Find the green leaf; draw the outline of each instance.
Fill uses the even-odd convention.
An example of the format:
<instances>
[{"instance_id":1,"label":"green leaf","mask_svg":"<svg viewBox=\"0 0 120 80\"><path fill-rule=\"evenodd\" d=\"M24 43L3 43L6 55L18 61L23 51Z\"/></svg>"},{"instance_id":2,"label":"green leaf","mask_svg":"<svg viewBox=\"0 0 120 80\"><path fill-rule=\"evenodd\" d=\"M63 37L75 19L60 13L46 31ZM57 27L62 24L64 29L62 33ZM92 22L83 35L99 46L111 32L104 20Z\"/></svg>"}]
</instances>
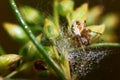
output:
<instances>
[{"instance_id":1,"label":"green leaf","mask_svg":"<svg viewBox=\"0 0 120 80\"><path fill-rule=\"evenodd\" d=\"M103 33L105 30L105 25L103 24L99 25L95 25L87 26L87 29L89 29L96 32L103 34Z\"/></svg>"},{"instance_id":2,"label":"green leaf","mask_svg":"<svg viewBox=\"0 0 120 80\"><path fill-rule=\"evenodd\" d=\"M19 8L21 13L23 17L27 22L31 24L31 23L36 24L44 22L43 21L43 17L38 10L29 6L23 6Z\"/></svg>"},{"instance_id":3,"label":"green leaf","mask_svg":"<svg viewBox=\"0 0 120 80\"><path fill-rule=\"evenodd\" d=\"M91 42L91 43L95 43L99 38L102 34L103 36L103 34L105 30L105 25L103 24L101 25L95 25L89 26L86 28L91 30L93 31L89 34L91 34L91 39L92 37Z\"/></svg>"},{"instance_id":4,"label":"green leaf","mask_svg":"<svg viewBox=\"0 0 120 80\"><path fill-rule=\"evenodd\" d=\"M87 21L87 25L91 25L97 23L97 21L98 21L101 14L102 14L103 10L102 6L96 6L92 8L91 8L88 14L88 17L86 21Z\"/></svg>"},{"instance_id":5,"label":"green leaf","mask_svg":"<svg viewBox=\"0 0 120 80\"><path fill-rule=\"evenodd\" d=\"M3 25L5 29L12 38L22 43L26 43L24 42L28 41L28 38L24 31L20 26L16 24L10 23L5 22Z\"/></svg>"},{"instance_id":6,"label":"green leaf","mask_svg":"<svg viewBox=\"0 0 120 80\"><path fill-rule=\"evenodd\" d=\"M75 20L82 21L83 21L87 19L88 15L88 3L85 3L83 4L74 11L73 15L72 20L77 21Z\"/></svg>"},{"instance_id":7,"label":"green leaf","mask_svg":"<svg viewBox=\"0 0 120 80\"><path fill-rule=\"evenodd\" d=\"M44 47L46 50L49 56L53 57L51 58L58 60L56 59L60 59L59 58L58 52L56 46L44 46Z\"/></svg>"},{"instance_id":8,"label":"green leaf","mask_svg":"<svg viewBox=\"0 0 120 80\"><path fill-rule=\"evenodd\" d=\"M74 1L72 0L64 0L60 1L60 2L58 6L58 11L60 15L65 16L70 13L72 13L74 5Z\"/></svg>"},{"instance_id":9,"label":"green leaf","mask_svg":"<svg viewBox=\"0 0 120 80\"><path fill-rule=\"evenodd\" d=\"M0 74L6 71L10 68L11 68L12 64L14 64L18 62L21 58L21 56L20 55L12 54L8 54L0 56Z\"/></svg>"},{"instance_id":10,"label":"green leaf","mask_svg":"<svg viewBox=\"0 0 120 80\"><path fill-rule=\"evenodd\" d=\"M44 24L44 32L46 36L50 39L54 39L59 36L59 30L54 23L50 20L46 18Z\"/></svg>"},{"instance_id":11,"label":"green leaf","mask_svg":"<svg viewBox=\"0 0 120 80\"><path fill-rule=\"evenodd\" d=\"M23 56L24 61L32 61L38 58L40 58L40 56L38 56L39 52L35 46L30 40L27 44L20 49L19 54ZM36 38L40 44L41 39L41 35L37 36Z\"/></svg>"},{"instance_id":12,"label":"green leaf","mask_svg":"<svg viewBox=\"0 0 120 80\"><path fill-rule=\"evenodd\" d=\"M119 21L118 15L113 13L109 13L111 14L108 14L104 16L103 15L102 24L103 22L106 26L106 28L113 30L115 28Z\"/></svg>"},{"instance_id":13,"label":"green leaf","mask_svg":"<svg viewBox=\"0 0 120 80\"><path fill-rule=\"evenodd\" d=\"M41 58L42 59L44 58L40 55L41 56L38 56L39 52L31 41L30 40L27 44L20 49L19 54L23 56L24 61L32 61L39 58L40 59ZM49 56L57 60L59 56L58 57L58 53L57 50L55 46L43 46ZM41 39L42 35L39 35L36 39L40 42L41 42Z\"/></svg>"}]
</instances>

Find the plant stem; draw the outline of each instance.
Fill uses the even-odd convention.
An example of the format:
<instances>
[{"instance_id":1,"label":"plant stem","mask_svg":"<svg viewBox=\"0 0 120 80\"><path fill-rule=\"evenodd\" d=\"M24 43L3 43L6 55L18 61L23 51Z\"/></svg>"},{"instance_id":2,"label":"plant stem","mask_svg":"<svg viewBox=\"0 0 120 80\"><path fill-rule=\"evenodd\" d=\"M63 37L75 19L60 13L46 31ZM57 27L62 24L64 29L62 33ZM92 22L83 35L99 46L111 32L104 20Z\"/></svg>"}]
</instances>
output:
<instances>
[{"instance_id":1,"label":"plant stem","mask_svg":"<svg viewBox=\"0 0 120 80\"><path fill-rule=\"evenodd\" d=\"M114 47L120 47L120 44L118 43L96 43L98 44L93 44L87 47L90 48L95 48L98 47L96 48L103 47L107 47L105 48Z\"/></svg>"},{"instance_id":2,"label":"plant stem","mask_svg":"<svg viewBox=\"0 0 120 80\"><path fill-rule=\"evenodd\" d=\"M19 66L19 68L7 75L5 78L9 78L22 71L26 69L30 66L31 62L27 62L29 63L24 63L23 65Z\"/></svg>"},{"instance_id":3,"label":"plant stem","mask_svg":"<svg viewBox=\"0 0 120 80\"><path fill-rule=\"evenodd\" d=\"M39 43L36 39L34 35L32 33L30 29L27 24L26 24L19 11L14 0L9 0L10 2L10 4L15 14L18 19L18 20L20 23L23 29L26 33L27 35L36 47L46 61L48 65L52 68L61 79L65 80L66 78L63 72L60 68L50 56L49 57L47 53L41 44L39 44Z\"/></svg>"},{"instance_id":4,"label":"plant stem","mask_svg":"<svg viewBox=\"0 0 120 80\"><path fill-rule=\"evenodd\" d=\"M71 31L71 21L70 14L69 12L66 16L66 18L68 22L68 31Z\"/></svg>"},{"instance_id":5,"label":"plant stem","mask_svg":"<svg viewBox=\"0 0 120 80\"><path fill-rule=\"evenodd\" d=\"M64 51L66 50L62 49L62 55L61 59L62 57L61 62L62 60L61 64L62 62L61 67L63 64L63 69L66 74L67 78L70 80L71 80L70 71L69 62L68 57L68 53Z\"/></svg>"},{"instance_id":6,"label":"plant stem","mask_svg":"<svg viewBox=\"0 0 120 80\"><path fill-rule=\"evenodd\" d=\"M53 5L54 11L53 10L54 14L52 15L54 15L54 19L57 29L59 29L59 18L57 6L58 4L58 0L54 0L54 5L53 3L54 7Z\"/></svg>"},{"instance_id":7,"label":"plant stem","mask_svg":"<svg viewBox=\"0 0 120 80\"><path fill-rule=\"evenodd\" d=\"M5 78L9 78L18 73L19 71L16 70L14 71L5 77Z\"/></svg>"}]
</instances>

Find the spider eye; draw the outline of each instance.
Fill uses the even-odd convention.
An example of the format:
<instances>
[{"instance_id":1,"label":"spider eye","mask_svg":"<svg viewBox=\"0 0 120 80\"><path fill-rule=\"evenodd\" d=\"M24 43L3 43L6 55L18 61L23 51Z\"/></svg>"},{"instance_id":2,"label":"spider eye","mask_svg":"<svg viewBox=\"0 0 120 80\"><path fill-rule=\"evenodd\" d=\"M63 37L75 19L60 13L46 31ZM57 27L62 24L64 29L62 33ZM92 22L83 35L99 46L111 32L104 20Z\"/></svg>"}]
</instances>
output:
<instances>
[{"instance_id":1,"label":"spider eye","mask_svg":"<svg viewBox=\"0 0 120 80\"><path fill-rule=\"evenodd\" d=\"M80 22L78 21L76 21L76 25L80 25Z\"/></svg>"}]
</instances>

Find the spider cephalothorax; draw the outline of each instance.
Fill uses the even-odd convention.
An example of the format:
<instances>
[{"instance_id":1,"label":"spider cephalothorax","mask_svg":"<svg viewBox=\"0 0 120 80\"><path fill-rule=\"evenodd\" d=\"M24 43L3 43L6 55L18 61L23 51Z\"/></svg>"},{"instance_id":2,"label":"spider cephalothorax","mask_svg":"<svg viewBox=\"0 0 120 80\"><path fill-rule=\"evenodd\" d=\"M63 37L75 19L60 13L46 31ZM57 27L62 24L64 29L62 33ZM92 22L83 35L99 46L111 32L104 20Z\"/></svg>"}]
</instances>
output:
<instances>
[{"instance_id":1,"label":"spider cephalothorax","mask_svg":"<svg viewBox=\"0 0 120 80\"><path fill-rule=\"evenodd\" d=\"M81 21L83 22L77 21L73 22L73 23L71 27L71 30L73 35L75 39L76 42L77 40L77 43L80 43L80 46L88 46L90 43L91 37L90 32L95 32L93 33L102 34L97 32L96 32L86 28L86 21Z\"/></svg>"}]
</instances>

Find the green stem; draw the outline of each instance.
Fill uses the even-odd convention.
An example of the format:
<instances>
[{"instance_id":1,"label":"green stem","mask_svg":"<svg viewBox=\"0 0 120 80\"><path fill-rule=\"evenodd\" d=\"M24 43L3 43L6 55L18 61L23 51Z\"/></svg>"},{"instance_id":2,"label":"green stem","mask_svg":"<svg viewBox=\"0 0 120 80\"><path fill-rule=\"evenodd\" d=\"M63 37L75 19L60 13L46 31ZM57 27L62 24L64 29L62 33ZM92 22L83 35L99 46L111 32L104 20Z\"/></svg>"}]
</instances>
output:
<instances>
[{"instance_id":1,"label":"green stem","mask_svg":"<svg viewBox=\"0 0 120 80\"><path fill-rule=\"evenodd\" d=\"M19 72L19 71L16 70L14 71L5 77L5 78L9 78L13 76Z\"/></svg>"},{"instance_id":2,"label":"green stem","mask_svg":"<svg viewBox=\"0 0 120 80\"><path fill-rule=\"evenodd\" d=\"M70 14L69 12L66 16L66 18L68 22L68 30L71 31L71 21Z\"/></svg>"},{"instance_id":3,"label":"green stem","mask_svg":"<svg viewBox=\"0 0 120 80\"><path fill-rule=\"evenodd\" d=\"M53 5L54 11L53 10L54 14L54 20L57 27L59 30L59 17L57 8L58 2L58 0L54 0L54 7Z\"/></svg>"},{"instance_id":4,"label":"green stem","mask_svg":"<svg viewBox=\"0 0 120 80\"><path fill-rule=\"evenodd\" d=\"M68 57L68 53L66 52L65 51L62 47L62 54L61 61L63 61L59 64L62 64L60 65L64 67L62 67L65 73L66 73L67 79L71 80L70 71L70 69Z\"/></svg>"},{"instance_id":5,"label":"green stem","mask_svg":"<svg viewBox=\"0 0 120 80\"><path fill-rule=\"evenodd\" d=\"M120 47L120 44L118 43L96 43L98 44L93 44L87 47L90 48L95 48L98 47L96 48L103 47L107 47L105 48L112 47Z\"/></svg>"},{"instance_id":6,"label":"green stem","mask_svg":"<svg viewBox=\"0 0 120 80\"><path fill-rule=\"evenodd\" d=\"M14 0L9 0L12 8L15 14L18 19L18 20L20 23L23 29L26 33L27 35L36 47L46 61L48 65L52 68L61 79L65 80L66 78L63 72L60 68L51 57L47 55L47 53L41 44L39 44L39 43L36 39L34 35L32 33L27 24L26 24L19 11Z\"/></svg>"}]
</instances>

